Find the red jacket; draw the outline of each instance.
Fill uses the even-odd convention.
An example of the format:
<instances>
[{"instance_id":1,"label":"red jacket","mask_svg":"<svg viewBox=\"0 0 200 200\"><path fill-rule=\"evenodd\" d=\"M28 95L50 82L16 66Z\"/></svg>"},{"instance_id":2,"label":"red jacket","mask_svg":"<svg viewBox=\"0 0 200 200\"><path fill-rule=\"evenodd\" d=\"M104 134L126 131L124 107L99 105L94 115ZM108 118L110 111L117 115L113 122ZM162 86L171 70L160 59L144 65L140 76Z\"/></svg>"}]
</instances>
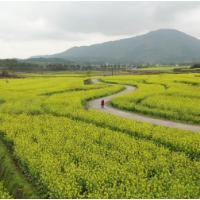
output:
<instances>
[{"instance_id":1,"label":"red jacket","mask_svg":"<svg viewBox=\"0 0 200 200\"><path fill-rule=\"evenodd\" d=\"M104 105L104 100L102 100L101 103L101 105Z\"/></svg>"}]
</instances>

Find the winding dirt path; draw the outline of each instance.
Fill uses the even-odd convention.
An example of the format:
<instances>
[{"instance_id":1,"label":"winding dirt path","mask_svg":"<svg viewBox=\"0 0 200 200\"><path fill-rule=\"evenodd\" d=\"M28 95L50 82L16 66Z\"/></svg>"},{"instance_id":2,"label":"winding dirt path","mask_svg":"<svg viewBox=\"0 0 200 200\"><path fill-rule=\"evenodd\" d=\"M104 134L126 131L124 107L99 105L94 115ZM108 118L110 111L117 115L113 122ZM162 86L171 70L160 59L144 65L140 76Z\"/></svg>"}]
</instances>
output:
<instances>
[{"instance_id":1,"label":"winding dirt path","mask_svg":"<svg viewBox=\"0 0 200 200\"><path fill-rule=\"evenodd\" d=\"M180 129L184 129L189 130L195 132L200 132L200 126L181 123L171 121L162 119L158 119L145 116L131 112L120 110L111 106L110 106L108 102L114 97L132 92L138 89L132 86L131 86L123 85L127 88L126 89L116 94L115 94L105 97L93 100L88 102L87 105L88 108L91 108L108 113L109 114L117 115L121 117L132 119L142 122L147 122L156 125L160 125L168 127L176 128ZM103 109L101 107L101 100L104 99L105 103L105 105ZM103 83L99 81L98 80L98 79L93 79L91 80L95 83ZM109 85L113 85L115 84L111 84Z\"/></svg>"}]
</instances>

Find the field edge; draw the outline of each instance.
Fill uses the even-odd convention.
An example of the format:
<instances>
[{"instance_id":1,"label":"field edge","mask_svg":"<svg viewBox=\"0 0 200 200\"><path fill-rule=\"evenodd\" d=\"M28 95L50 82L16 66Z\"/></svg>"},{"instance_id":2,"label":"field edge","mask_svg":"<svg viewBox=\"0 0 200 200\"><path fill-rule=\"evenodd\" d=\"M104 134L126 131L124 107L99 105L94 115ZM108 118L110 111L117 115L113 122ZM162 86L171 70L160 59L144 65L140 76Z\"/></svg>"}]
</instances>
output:
<instances>
[{"instance_id":1,"label":"field edge","mask_svg":"<svg viewBox=\"0 0 200 200\"><path fill-rule=\"evenodd\" d=\"M3 181L4 181L4 185L9 193L13 198L20 199L38 199L42 198L33 188L33 186L28 182L26 177L20 171L16 165L12 156L9 150L4 143L0 137L0 180Z\"/></svg>"}]
</instances>

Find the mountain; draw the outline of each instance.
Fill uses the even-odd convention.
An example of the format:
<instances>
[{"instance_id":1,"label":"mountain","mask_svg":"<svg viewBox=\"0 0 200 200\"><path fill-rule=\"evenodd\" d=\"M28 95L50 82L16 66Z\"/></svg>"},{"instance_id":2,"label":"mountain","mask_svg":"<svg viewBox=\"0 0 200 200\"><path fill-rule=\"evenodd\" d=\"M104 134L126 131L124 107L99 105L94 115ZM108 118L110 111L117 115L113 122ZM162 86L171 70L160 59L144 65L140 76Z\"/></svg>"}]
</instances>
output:
<instances>
[{"instance_id":1,"label":"mountain","mask_svg":"<svg viewBox=\"0 0 200 200\"><path fill-rule=\"evenodd\" d=\"M74 47L69 49L64 52L52 55L44 56L42 57L49 58L58 58L67 59L75 61L101 61L115 63L128 63L126 62L135 63L172 63L195 62L200 61L200 40L177 30L171 29L161 29L156 31L152 31L148 33L143 35L130 38L107 42L100 44L96 44L89 46Z\"/></svg>"}]
</instances>

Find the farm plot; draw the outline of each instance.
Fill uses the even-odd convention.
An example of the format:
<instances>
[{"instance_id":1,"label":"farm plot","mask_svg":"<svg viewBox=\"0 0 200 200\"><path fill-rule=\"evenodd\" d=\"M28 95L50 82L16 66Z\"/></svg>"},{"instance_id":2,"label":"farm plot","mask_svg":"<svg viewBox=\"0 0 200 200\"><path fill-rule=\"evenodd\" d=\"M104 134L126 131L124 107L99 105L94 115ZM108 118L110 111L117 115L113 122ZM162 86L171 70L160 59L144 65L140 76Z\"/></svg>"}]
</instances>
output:
<instances>
[{"instance_id":1,"label":"farm plot","mask_svg":"<svg viewBox=\"0 0 200 200\"><path fill-rule=\"evenodd\" d=\"M136 86L138 90L132 93L117 97L113 98L111 102L112 105L118 108L140 113L151 116L163 118L171 120L177 120L191 123L200 124L200 82L199 78L197 74L181 75L173 75L165 74L167 75L131 76L127 76L123 78L122 76L114 77L102 78L102 80L108 82L124 84Z\"/></svg>"},{"instance_id":2,"label":"farm plot","mask_svg":"<svg viewBox=\"0 0 200 200\"><path fill-rule=\"evenodd\" d=\"M0 80L0 99L5 102L0 105L0 132L7 146L13 149L13 153L22 169L28 172L28 176L38 185L38 189L43 190L46 194L46 198L199 198L200 175L199 174L200 166L199 155L200 135L192 132L152 125L118 117L94 110L85 110L84 103L88 100L115 93L123 89L123 86L110 86L102 84L86 85L83 84L83 78L66 78L61 77L51 78L44 78L40 77L20 80L11 80L8 84Z\"/></svg>"}]
</instances>

